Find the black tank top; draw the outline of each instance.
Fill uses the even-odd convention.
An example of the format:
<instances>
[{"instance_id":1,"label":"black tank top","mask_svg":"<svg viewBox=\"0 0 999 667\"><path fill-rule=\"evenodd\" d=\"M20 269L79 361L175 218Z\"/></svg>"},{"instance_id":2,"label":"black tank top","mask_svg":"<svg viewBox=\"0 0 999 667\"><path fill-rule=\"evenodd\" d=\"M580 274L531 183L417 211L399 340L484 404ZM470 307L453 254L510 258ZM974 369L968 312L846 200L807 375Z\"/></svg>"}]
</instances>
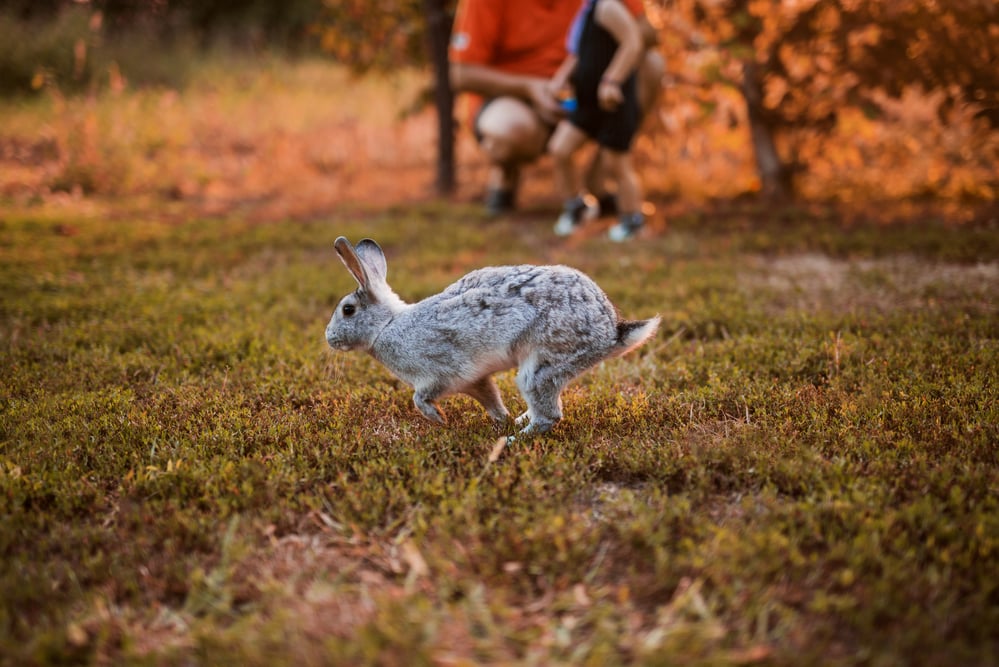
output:
<instances>
[{"instance_id":1,"label":"black tank top","mask_svg":"<svg viewBox=\"0 0 999 667\"><path fill-rule=\"evenodd\" d=\"M612 34L596 22L595 17L596 6L599 0L592 0L586 12L579 40L577 53L578 61L571 77L571 82L576 93L577 99L596 100L600 79L612 60L618 48L618 43ZM635 92L627 90L635 86L635 75L632 71L625 81L620 82L624 95Z\"/></svg>"}]
</instances>

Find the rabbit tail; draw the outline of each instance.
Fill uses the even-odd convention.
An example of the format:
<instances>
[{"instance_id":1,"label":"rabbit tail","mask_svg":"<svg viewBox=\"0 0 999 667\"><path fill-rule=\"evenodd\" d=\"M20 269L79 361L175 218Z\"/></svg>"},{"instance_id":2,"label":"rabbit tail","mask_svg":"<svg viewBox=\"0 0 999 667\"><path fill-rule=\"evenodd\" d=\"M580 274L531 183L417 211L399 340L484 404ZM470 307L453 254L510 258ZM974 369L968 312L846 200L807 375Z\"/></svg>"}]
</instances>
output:
<instances>
[{"instance_id":1,"label":"rabbit tail","mask_svg":"<svg viewBox=\"0 0 999 667\"><path fill-rule=\"evenodd\" d=\"M660 317L656 316L646 320L628 320L620 321L617 325L617 338L614 350L615 356L621 356L639 347L657 333L660 322Z\"/></svg>"}]
</instances>

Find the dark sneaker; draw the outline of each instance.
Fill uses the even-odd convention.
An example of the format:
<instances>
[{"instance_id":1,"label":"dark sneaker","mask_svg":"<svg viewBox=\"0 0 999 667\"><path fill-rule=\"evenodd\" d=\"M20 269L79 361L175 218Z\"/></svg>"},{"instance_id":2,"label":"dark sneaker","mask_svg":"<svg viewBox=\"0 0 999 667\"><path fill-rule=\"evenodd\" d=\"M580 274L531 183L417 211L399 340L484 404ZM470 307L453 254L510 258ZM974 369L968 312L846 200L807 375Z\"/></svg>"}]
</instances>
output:
<instances>
[{"instance_id":1,"label":"dark sneaker","mask_svg":"<svg viewBox=\"0 0 999 667\"><path fill-rule=\"evenodd\" d=\"M622 242L632 238L637 234L644 224L644 216L641 212L621 214L618 223L609 230L608 235L611 241L618 242Z\"/></svg>"},{"instance_id":2,"label":"dark sneaker","mask_svg":"<svg viewBox=\"0 0 999 667\"><path fill-rule=\"evenodd\" d=\"M514 210L516 194L514 190L510 189L488 189L485 200L485 207L487 215L494 217L507 213Z\"/></svg>"},{"instance_id":3,"label":"dark sneaker","mask_svg":"<svg viewBox=\"0 0 999 667\"><path fill-rule=\"evenodd\" d=\"M555 235L566 236L571 235L582 222L596 218L598 211L595 199L589 196L584 197L575 197L566 202L554 228Z\"/></svg>"}]
</instances>

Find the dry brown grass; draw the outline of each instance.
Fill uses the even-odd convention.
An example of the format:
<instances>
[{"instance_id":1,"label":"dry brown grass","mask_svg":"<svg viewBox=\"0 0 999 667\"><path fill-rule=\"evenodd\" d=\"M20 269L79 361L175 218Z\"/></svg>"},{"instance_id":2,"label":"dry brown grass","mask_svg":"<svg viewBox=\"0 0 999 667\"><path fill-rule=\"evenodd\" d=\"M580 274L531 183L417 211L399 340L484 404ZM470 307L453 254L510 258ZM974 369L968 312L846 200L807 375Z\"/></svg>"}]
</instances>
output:
<instances>
[{"instance_id":1,"label":"dry brown grass","mask_svg":"<svg viewBox=\"0 0 999 667\"><path fill-rule=\"evenodd\" d=\"M0 194L17 205L44 204L77 206L87 195L97 195L109 205L126 199L124 206L183 211L187 215L220 215L239 211L263 219L315 216L346 202L377 207L424 199L430 194L436 147L436 122L432 108L406 113L428 80L423 72L404 71L390 77L355 78L346 70L319 60L226 73L208 69L187 90L113 90L97 96L65 97L53 90L42 100L0 109L6 124L0 135ZM458 150L462 163L474 169L478 157L464 135Z\"/></svg>"},{"instance_id":2,"label":"dry brown grass","mask_svg":"<svg viewBox=\"0 0 999 667\"><path fill-rule=\"evenodd\" d=\"M413 108L429 81L428 72L407 69L389 76L355 77L343 68L322 60L234 62L209 60L184 90L131 88L120 76L100 94L64 96L54 86L34 102L0 102L0 196L16 207L45 205L60 209L83 206L189 217L235 213L259 219L309 218L324 215L345 204L377 209L432 197L437 123L432 107ZM801 156L810 164L799 185L808 197L834 200L870 215L885 213L882 204L872 210L869 201L935 194L946 216L958 222L970 217L966 199L994 200L994 168L999 142L956 111L945 125L934 118L934 99L913 99L902 105L886 104L885 118L876 121L846 112L828 142L808 141ZM661 207L669 200L680 200L685 206L753 191L758 188L743 108L735 91L717 90L711 113L681 88L668 88L635 148L648 196ZM484 186L486 166L468 130L460 130L457 145L459 201L477 199ZM521 203L547 210L558 205L552 187L549 160L543 159L524 174Z\"/></svg>"}]
</instances>

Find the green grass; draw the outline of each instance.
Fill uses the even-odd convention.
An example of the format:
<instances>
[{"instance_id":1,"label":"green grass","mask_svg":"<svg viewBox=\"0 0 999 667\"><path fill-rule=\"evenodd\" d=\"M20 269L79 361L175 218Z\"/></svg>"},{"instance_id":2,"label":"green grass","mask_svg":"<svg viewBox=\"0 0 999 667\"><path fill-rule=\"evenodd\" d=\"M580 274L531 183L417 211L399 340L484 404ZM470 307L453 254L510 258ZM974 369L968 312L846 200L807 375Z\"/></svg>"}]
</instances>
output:
<instances>
[{"instance_id":1,"label":"green grass","mask_svg":"<svg viewBox=\"0 0 999 667\"><path fill-rule=\"evenodd\" d=\"M999 391L999 243L994 228L916 222L903 226L840 226L834 216L798 211L677 218L666 233L619 249L598 238L565 244L551 239L547 219L485 223L473 208L441 204L355 217L345 212L314 222L251 224L236 218L167 223L152 219L105 220L63 213L7 215L0 224L0 658L6 664L399 664L886 665L995 664L999 659ZM478 406L464 398L446 400L447 428L426 422L411 405L410 391L366 356L336 354L326 349L322 330L337 299L354 285L331 249L339 234L376 237L389 255L390 283L409 301L434 293L472 267L509 262L563 262L590 272L629 318L662 314L662 332L649 346L582 376L565 394L566 418L549 436L513 445L495 462L488 461L497 435ZM512 413L523 407L508 373L499 382Z\"/></svg>"}]
</instances>

